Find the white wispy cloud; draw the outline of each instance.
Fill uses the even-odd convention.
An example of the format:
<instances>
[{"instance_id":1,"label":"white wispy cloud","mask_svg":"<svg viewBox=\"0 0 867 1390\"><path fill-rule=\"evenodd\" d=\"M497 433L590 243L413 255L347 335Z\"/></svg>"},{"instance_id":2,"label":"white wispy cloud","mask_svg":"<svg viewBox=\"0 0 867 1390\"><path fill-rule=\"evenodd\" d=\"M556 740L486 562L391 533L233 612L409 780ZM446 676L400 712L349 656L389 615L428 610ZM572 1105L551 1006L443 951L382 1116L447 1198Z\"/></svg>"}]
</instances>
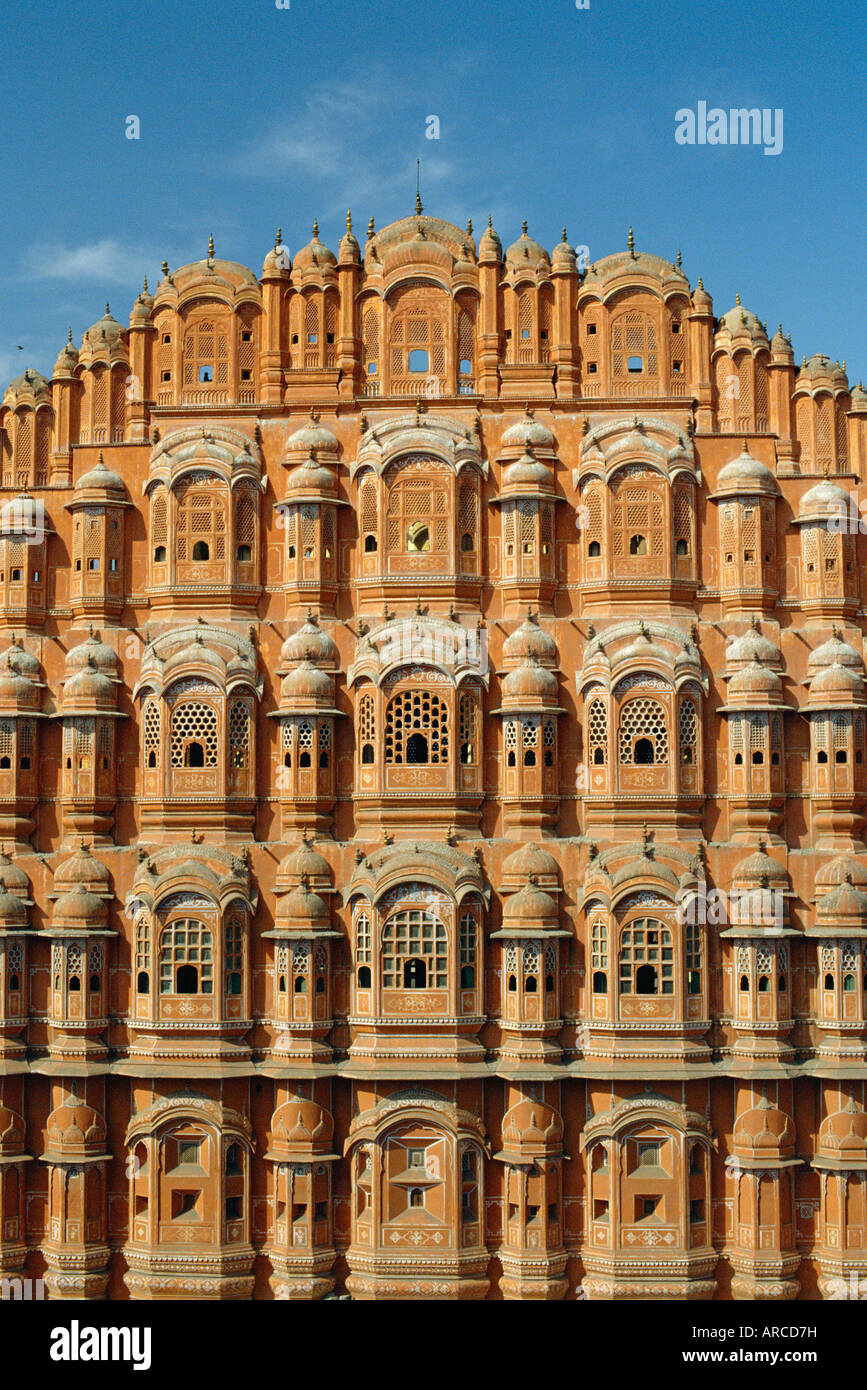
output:
<instances>
[{"instance_id":1,"label":"white wispy cloud","mask_svg":"<svg viewBox=\"0 0 867 1390\"><path fill-rule=\"evenodd\" d=\"M23 270L32 279L49 279L62 281L114 283L130 286L135 283L141 264L152 265L157 259L153 254L124 244L114 238L103 238L96 241L73 245L54 242L35 243L25 250L23 257Z\"/></svg>"}]
</instances>

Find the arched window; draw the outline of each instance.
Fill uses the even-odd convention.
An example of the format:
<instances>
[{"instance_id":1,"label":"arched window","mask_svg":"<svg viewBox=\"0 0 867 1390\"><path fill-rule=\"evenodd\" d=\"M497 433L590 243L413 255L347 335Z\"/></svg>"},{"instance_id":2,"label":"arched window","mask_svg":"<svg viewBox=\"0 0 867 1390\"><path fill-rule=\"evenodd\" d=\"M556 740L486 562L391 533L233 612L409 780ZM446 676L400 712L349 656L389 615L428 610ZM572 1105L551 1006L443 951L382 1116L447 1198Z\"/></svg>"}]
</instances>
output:
<instances>
[{"instance_id":1,"label":"arched window","mask_svg":"<svg viewBox=\"0 0 867 1390\"><path fill-rule=\"evenodd\" d=\"M366 911L358 912L355 922L355 950L358 986L362 988L369 988L371 984L372 940L371 921Z\"/></svg>"},{"instance_id":2,"label":"arched window","mask_svg":"<svg viewBox=\"0 0 867 1390\"><path fill-rule=\"evenodd\" d=\"M685 964L686 974L687 994L696 995L701 992L702 982L702 950L700 928L698 923L688 922L686 926L685 939L686 957Z\"/></svg>"},{"instance_id":3,"label":"arched window","mask_svg":"<svg viewBox=\"0 0 867 1390\"><path fill-rule=\"evenodd\" d=\"M240 918L234 917L227 922L224 934L224 956L225 992L227 996L238 996L242 993L243 967L243 924Z\"/></svg>"},{"instance_id":4,"label":"arched window","mask_svg":"<svg viewBox=\"0 0 867 1390\"><path fill-rule=\"evenodd\" d=\"M683 765L694 765L697 760L697 749L698 717L696 705L693 699L685 697L681 699L679 710L679 730L680 760Z\"/></svg>"},{"instance_id":5,"label":"arched window","mask_svg":"<svg viewBox=\"0 0 867 1390\"><path fill-rule=\"evenodd\" d=\"M479 755L477 733L477 705L475 693L466 689L460 696L459 707L459 762L464 765L476 765L479 761Z\"/></svg>"},{"instance_id":6,"label":"arched window","mask_svg":"<svg viewBox=\"0 0 867 1390\"><path fill-rule=\"evenodd\" d=\"M144 764L147 769L154 769L159 766L161 749L161 731L160 710L158 702L154 699L149 699L145 701L143 715L144 751Z\"/></svg>"},{"instance_id":7,"label":"arched window","mask_svg":"<svg viewBox=\"0 0 867 1390\"><path fill-rule=\"evenodd\" d=\"M594 994L603 994L607 992L608 966L608 930L606 922L601 919L595 919L592 924L591 933L591 952L592 990Z\"/></svg>"},{"instance_id":8,"label":"arched window","mask_svg":"<svg viewBox=\"0 0 867 1390\"><path fill-rule=\"evenodd\" d=\"M658 370L656 329L649 315L634 310L620 314L613 322L611 332L612 374L616 377L625 377L634 372L643 372L656 377Z\"/></svg>"},{"instance_id":9,"label":"arched window","mask_svg":"<svg viewBox=\"0 0 867 1390\"><path fill-rule=\"evenodd\" d=\"M468 989L475 987L477 964L476 958L477 952L477 926L475 917L472 912L467 912L461 915L460 928L460 987Z\"/></svg>"},{"instance_id":10,"label":"arched window","mask_svg":"<svg viewBox=\"0 0 867 1390\"><path fill-rule=\"evenodd\" d=\"M218 763L218 723L216 711L212 705L198 700L186 700L176 705L172 711L171 720L171 764L173 768L196 767L216 767Z\"/></svg>"},{"instance_id":11,"label":"arched window","mask_svg":"<svg viewBox=\"0 0 867 1390\"><path fill-rule=\"evenodd\" d=\"M178 493L176 539L176 554L178 562L211 563L223 564L226 559L226 512L225 485L214 476L204 475L180 486Z\"/></svg>"},{"instance_id":12,"label":"arched window","mask_svg":"<svg viewBox=\"0 0 867 1390\"><path fill-rule=\"evenodd\" d=\"M150 935L149 926L146 921L141 921L136 925L135 945L136 993L145 994L149 993L150 977Z\"/></svg>"},{"instance_id":13,"label":"arched window","mask_svg":"<svg viewBox=\"0 0 867 1390\"><path fill-rule=\"evenodd\" d=\"M196 919L179 919L164 927L160 941L159 966L160 994L213 994L213 947L211 930Z\"/></svg>"},{"instance_id":14,"label":"arched window","mask_svg":"<svg viewBox=\"0 0 867 1390\"><path fill-rule=\"evenodd\" d=\"M660 921L650 917L635 919L622 928L620 939L620 994L667 995L674 993L674 956L671 933Z\"/></svg>"},{"instance_id":15,"label":"arched window","mask_svg":"<svg viewBox=\"0 0 867 1390\"><path fill-rule=\"evenodd\" d=\"M431 553L446 556L450 548L449 542L452 525L449 487L444 466L433 460L412 458L395 467L390 476L386 512L386 544L390 554L410 553L414 554Z\"/></svg>"},{"instance_id":16,"label":"arched window","mask_svg":"<svg viewBox=\"0 0 867 1390\"><path fill-rule=\"evenodd\" d=\"M594 765L603 766L607 763L608 732L608 718L606 704L602 698L596 698L591 700L587 708L587 736L590 762Z\"/></svg>"},{"instance_id":17,"label":"arched window","mask_svg":"<svg viewBox=\"0 0 867 1390\"><path fill-rule=\"evenodd\" d=\"M668 762L668 738L664 707L657 701L648 697L641 697L628 701L622 708L620 714L619 739L619 759L621 764L663 764Z\"/></svg>"},{"instance_id":18,"label":"arched window","mask_svg":"<svg viewBox=\"0 0 867 1390\"><path fill-rule=\"evenodd\" d=\"M390 700L386 710L385 745L385 762L390 765L413 764L444 764L448 762L448 711L445 702L427 688L414 688L399 692Z\"/></svg>"},{"instance_id":19,"label":"arched window","mask_svg":"<svg viewBox=\"0 0 867 1390\"><path fill-rule=\"evenodd\" d=\"M383 930L382 965L383 988L408 989L446 989L448 984L448 957L446 929L443 923L428 910L417 908L397 912L387 921Z\"/></svg>"},{"instance_id":20,"label":"arched window","mask_svg":"<svg viewBox=\"0 0 867 1390\"><path fill-rule=\"evenodd\" d=\"M374 696L366 692L359 697L358 706L358 741L361 751L361 761L363 765L372 765L375 761L376 726Z\"/></svg>"}]
</instances>

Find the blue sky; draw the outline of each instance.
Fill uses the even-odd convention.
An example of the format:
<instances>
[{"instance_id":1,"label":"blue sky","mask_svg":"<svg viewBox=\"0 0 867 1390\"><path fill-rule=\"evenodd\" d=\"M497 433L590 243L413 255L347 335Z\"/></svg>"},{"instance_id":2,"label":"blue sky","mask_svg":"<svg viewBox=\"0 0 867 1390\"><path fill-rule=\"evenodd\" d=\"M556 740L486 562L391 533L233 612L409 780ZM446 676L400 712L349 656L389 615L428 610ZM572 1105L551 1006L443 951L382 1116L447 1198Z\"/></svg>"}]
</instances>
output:
<instances>
[{"instance_id":1,"label":"blue sky","mask_svg":"<svg viewBox=\"0 0 867 1390\"><path fill-rule=\"evenodd\" d=\"M371 214L379 227L412 211L418 157L425 211L481 230L490 212L505 246L518 236L522 217L550 249L565 222L572 243L587 244L592 259L624 246L630 222L639 248L673 258L679 247L691 282L701 273L719 315L733 305L736 292L774 330L781 320L799 357L819 350L847 362L850 380L867 379L864 333L864 130L865 44L858 6L850 0L811 2L596 0L580 11L573 0L467 0L463 3L295 0L284 10L273 0L175 0L162 6L134 0L68 0L64 3L5 0L2 15L5 57L0 94L3 170L0 205L0 389L27 364L49 373L70 325L76 342L108 302L123 323L146 274L154 287L163 257L173 266L204 256L213 231L217 254L259 270L279 224L292 253L308 240L315 216L323 239L336 250L349 204L361 241ZM675 143L675 111L707 106L783 108L783 152L768 157L760 146L686 146ZM424 136L429 115L440 118L440 139ZM130 115L140 118L140 139L125 138Z\"/></svg>"}]
</instances>

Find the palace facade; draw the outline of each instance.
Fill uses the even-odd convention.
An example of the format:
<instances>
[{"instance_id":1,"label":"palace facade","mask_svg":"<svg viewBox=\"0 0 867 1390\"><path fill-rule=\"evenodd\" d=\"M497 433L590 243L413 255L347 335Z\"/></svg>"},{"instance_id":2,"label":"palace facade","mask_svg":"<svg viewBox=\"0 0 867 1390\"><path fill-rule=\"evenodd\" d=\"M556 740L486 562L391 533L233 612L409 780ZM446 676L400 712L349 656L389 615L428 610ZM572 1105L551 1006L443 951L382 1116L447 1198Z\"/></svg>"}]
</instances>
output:
<instances>
[{"instance_id":1,"label":"palace facade","mask_svg":"<svg viewBox=\"0 0 867 1390\"><path fill-rule=\"evenodd\" d=\"M824 354L796 361L790 340L739 303L719 317L701 280L633 245L580 268L565 235L550 254L524 231L506 252L491 225L480 236L424 214L356 238L349 219L336 256L318 236L292 257L278 235L259 276L213 252L143 288L124 327L110 312L61 350L50 378L28 368L4 392L0 424L0 1277L41 1279L55 1299L820 1299L867 1279L867 803L864 564L856 491L867 466L867 394Z\"/></svg>"}]
</instances>

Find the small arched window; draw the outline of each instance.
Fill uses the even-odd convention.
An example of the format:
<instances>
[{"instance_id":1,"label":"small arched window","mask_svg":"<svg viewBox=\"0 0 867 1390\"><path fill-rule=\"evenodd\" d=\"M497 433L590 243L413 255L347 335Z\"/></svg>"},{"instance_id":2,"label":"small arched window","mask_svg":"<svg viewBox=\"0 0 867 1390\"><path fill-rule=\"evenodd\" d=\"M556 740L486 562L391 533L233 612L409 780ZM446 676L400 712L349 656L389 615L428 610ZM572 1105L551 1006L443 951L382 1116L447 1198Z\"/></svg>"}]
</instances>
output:
<instances>
[{"instance_id":1,"label":"small arched window","mask_svg":"<svg viewBox=\"0 0 867 1390\"><path fill-rule=\"evenodd\" d=\"M211 929L195 919L179 919L166 926L161 935L159 965L161 994L213 994L213 943Z\"/></svg>"},{"instance_id":2,"label":"small arched window","mask_svg":"<svg viewBox=\"0 0 867 1390\"><path fill-rule=\"evenodd\" d=\"M447 936L444 924L430 911L419 907L396 912L383 926L383 988L434 989L446 989L448 984Z\"/></svg>"}]
</instances>

